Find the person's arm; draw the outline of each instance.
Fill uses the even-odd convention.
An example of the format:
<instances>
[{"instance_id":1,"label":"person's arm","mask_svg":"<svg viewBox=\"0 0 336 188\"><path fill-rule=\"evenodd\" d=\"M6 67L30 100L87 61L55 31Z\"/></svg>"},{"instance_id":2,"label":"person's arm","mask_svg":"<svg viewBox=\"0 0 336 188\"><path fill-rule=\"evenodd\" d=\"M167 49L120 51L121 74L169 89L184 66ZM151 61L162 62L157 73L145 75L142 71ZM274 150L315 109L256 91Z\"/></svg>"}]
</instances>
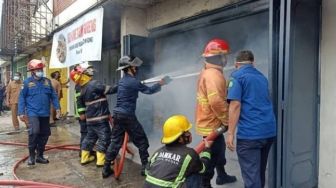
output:
<instances>
[{"instance_id":1,"label":"person's arm","mask_svg":"<svg viewBox=\"0 0 336 188\"><path fill-rule=\"evenodd\" d=\"M228 110L227 95L226 82L224 76L221 74L213 72L215 73L211 74L211 78L207 78L206 81L206 88L208 101L212 111L216 116L222 123L225 126L229 125L228 124Z\"/></svg>"},{"instance_id":2,"label":"person's arm","mask_svg":"<svg viewBox=\"0 0 336 188\"><path fill-rule=\"evenodd\" d=\"M56 112L59 116L60 114L60 108L59 99L57 94L54 88L53 88L50 80L48 80L50 86L51 92L51 96L50 96L51 98L50 99L52 103L54 108L56 109Z\"/></svg>"},{"instance_id":3,"label":"person's arm","mask_svg":"<svg viewBox=\"0 0 336 188\"><path fill-rule=\"evenodd\" d=\"M227 141L227 147L232 151L233 151L235 147L234 144L234 137L236 129L237 124L239 119L241 107L241 102L236 100L231 100L229 106L229 122L228 135L226 139Z\"/></svg>"},{"instance_id":4,"label":"person's arm","mask_svg":"<svg viewBox=\"0 0 336 188\"><path fill-rule=\"evenodd\" d=\"M58 98L59 99L61 99L61 92L62 88L60 83L58 81L57 84L56 88L58 88L56 90Z\"/></svg>"},{"instance_id":5,"label":"person's arm","mask_svg":"<svg viewBox=\"0 0 336 188\"><path fill-rule=\"evenodd\" d=\"M23 121L25 120L26 110L26 98L28 90L28 86L27 86L26 82L24 82L23 89L20 91L18 105L18 115L20 116L20 120Z\"/></svg>"},{"instance_id":6,"label":"person's arm","mask_svg":"<svg viewBox=\"0 0 336 188\"><path fill-rule=\"evenodd\" d=\"M229 111L229 126L228 133L226 139L226 144L228 148L232 151L233 151L235 147L234 144L235 133L237 124L239 120L241 108L242 90L241 84L236 80L237 79L231 78L229 83L228 90Z\"/></svg>"},{"instance_id":7,"label":"person's arm","mask_svg":"<svg viewBox=\"0 0 336 188\"><path fill-rule=\"evenodd\" d=\"M135 81L137 82L135 84L138 90L139 91L145 94L153 94L158 92L161 90L161 86L162 84L161 83L157 83L151 86L147 86L143 84L139 81Z\"/></svg>"}]
</instances>

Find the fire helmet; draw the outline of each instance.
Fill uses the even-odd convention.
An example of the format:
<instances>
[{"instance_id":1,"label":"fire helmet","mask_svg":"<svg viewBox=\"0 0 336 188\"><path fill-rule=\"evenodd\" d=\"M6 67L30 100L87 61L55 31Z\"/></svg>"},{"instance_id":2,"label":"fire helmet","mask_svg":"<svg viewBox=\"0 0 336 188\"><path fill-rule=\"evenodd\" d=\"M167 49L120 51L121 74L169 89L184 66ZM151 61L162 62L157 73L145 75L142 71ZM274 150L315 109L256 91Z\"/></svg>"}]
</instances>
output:
<instances>
[{"instance_id":1,"label":"fire helmet","mask_svg":"<svg viewBox=\"0 0 336 188\"><path fill-rule=\"evenodd\" d=\"M182 115L176 115L172 116L166 120L163 126L163 136L162 140L161 140L163 144L168 144L173 142L179 138L183 133L191 129L192 125L186 117Z\"/></svg>"},{"instance_id":2,"label":"fire helmet","mask_svg":"<svg viewBox=\"0 0 336 188\"><path fill-rule=\"evenodd\" d=\"M217 38L210 40L205 47L204 51L202 55L204 57L210 57L212 56L224 54L228 54L230 50L229 44L224 40Z\"/></svg>"},{"instance_id":3,"label":"fire helmet","mask_svg":"<svg viewBox=\"0 0 336 188\"><path fill-rule=\"evenodd\" d=\"M42 60L33 59L28 63L27 67L28 71L33 71L38 69L42 69L46 66L45 65Z\"/></svg>"},{"instance_id":4,"label":"fire helmet","mask_svg":"<svg viewBox=\"0 0 336 188\"><path fill-rule=\"evenodd\" d=\"M129 56L125 56L121 57L118 63L119 65L118 69L116 71L122 70L129 67L133 66L138 67L142 65L143 61L139 58L137 57L133 58Z\"/></svg>"}]
</instances>

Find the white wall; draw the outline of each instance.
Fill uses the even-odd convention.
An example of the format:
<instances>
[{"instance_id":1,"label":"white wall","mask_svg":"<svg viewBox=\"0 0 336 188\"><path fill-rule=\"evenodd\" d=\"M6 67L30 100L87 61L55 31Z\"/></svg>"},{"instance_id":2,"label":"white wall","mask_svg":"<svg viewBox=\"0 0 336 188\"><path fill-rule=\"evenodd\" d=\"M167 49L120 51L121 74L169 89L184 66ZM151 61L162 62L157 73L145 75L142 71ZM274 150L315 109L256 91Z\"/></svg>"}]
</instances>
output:
<instances>
[{"instance_id":1,"label":"white wall","mask_svg":"<svg viewBox=\"0 0 336 188\"><path fill-rule=\"evenodd\" d=\"M130 34L132 34L140 36L148 36L148 32L146 26L146 11L147 10L133 7L124 7L121 17L121 29L120 33L121 47L121 54L123 54L123 45L124 45L122 41L123 40L123 36Z\"/></svg>"},{"instance_id":2,"label":"white wall","mask_svg":"<svg viewBox=\"0 0 336 188\"><path fill-rule=\"evenodd\" d=\"M336 187L336 88L335 84L336 78L336 55L335 51L336 47L336 0L323 0L322 17L322 29L321 52L321 100L320 123L320 147L319 170L319 188L325 188Z\"/></svg>"}]
</instances>

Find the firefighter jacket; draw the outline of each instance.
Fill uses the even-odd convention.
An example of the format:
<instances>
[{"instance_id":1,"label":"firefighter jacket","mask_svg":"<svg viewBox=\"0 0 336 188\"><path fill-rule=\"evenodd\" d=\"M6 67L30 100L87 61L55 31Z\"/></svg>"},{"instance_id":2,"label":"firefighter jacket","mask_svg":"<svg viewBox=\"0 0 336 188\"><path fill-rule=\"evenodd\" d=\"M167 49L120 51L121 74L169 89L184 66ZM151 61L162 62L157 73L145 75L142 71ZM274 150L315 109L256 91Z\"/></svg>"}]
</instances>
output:
<instances>
[{"instance_id":1,"label":"firefighter jacket","mask_svg":"<svg viewBox=\"0 0 336 188\"><path fill-rule=\"evenodd\" d=\"M85 112L85 102L79 100L83 100L80 97L81 92L81 88L79 84L78 83L75 87L75 103L74 107L75 111L75 117L78 118L79 118L79 113L84 114Z\"/></svg>"},{"instance_id":2,"label":"firefighter jacket","mask_svg":"<svg viewBox=\"0 0 336 188\"><path fill-rule=\"evenodd\" d=\"M79 115L85 113L87 125L108 122L110 113L107 99L106 95L116 93L118 89L117 87L111 87L104 84L99 81L95 80L90 80L88 83L83 86L82 86L80 95L77 101L78 103L77 105L82 107L85 106L85 111L78 111Z\"/></svg>"},{"instance_id":3,"label":"firefighter jacket","mask_svg":"<svg viewBox=\"0 0 336 188\"><path fill-rule=\"evenodd\" d=\"M197 89L197 95L196 118L196 129L197 133L203 136L207 136L215 129L223 125L228 125L228 114L227 91L226 82L223 73L222 67L214 64L205 63L205 67L201 72L198 80Z\"/></svg>"},{"instance_id":4,"label":"firefighter jacket","mask_svg":"<svg viewBox=\"0 0 336 188\"><path fill-rule=\"evenodd\" d=\"M50 104L51 102L56 110L60 109L59 101L56 93L52 87L50 79L44 77L38 80L32 77L30 77L23 81L23 88L20 93L19 97L18 110L19 115L23 115L43 117L50 117Z\"/></svg>"},{"instance_id":5,"label":"firefighter jacket","mask_svg":"<svg viewBox=\"0 0 336 188\"><path fill-rule=\"evenodd\" d=\"M210 149L207 149L199 155L193 149L178 143L166 145L161 148L153 154L150 160L148 168L146 172L145 188L170 187L185 187L184 183L187 177L191 176L189 175L200 173L200 174L204 173L210 162L211 155L210 154Z\"/></svg>"},{"instance_id":6,"label":"firefighter jacket","mask_svg":"<svg viewBox=\"0 0 336 188\"><path fill-rule=\"evenodd\" d=\"M122 114L126 115L135 116L136 104L138 96L139 91L145 94L152 94L157 92L161 90L161 86L159 83L152 85L154 86L149 87L143 84L133 76L130 75L126 73L125 74L120 80L118 84L117 102L113 112L117 114Z\"/></svg>"}]
</instances>

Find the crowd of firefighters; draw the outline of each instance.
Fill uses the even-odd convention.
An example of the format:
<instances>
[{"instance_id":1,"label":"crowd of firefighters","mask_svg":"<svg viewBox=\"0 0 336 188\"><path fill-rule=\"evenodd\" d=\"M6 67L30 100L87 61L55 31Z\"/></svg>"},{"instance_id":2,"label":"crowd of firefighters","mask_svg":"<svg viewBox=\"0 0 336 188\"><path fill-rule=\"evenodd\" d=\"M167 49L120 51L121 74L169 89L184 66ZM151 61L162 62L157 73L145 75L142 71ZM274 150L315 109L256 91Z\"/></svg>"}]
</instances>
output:
<instances>
[{"instance_id":1,"label":"crowd of firefighters","mask_svg":"<svg viewBox=\"0 0 336 188\"><path fill-rule=\"evenodd\" d=\"M217 171L216 184L221 185L237 181L236 177L228 175L225 170L226 160L225 155L226 147L232 151L236 148L245 188L260 188L265 186L265 175L268 153L276 135L275 117L273 111L266 77L254 67L254 57L252 52L247 50L240 51L235 58L235 69L227 83L222 69L227 65L227 56L230 49L228 43L221 39L213 39L206 44L203 55L204 65L197 82L197 100L195 122L195 130L203 139L205 147L200 154L193 149L186 146L193 141L190 131L192 126L188 119L177 111L171 112L172 116L167 119L162 128L162 147L157 150L150 156L148 149L150 145L146 133L135 115L137 98L139 93L152 94L159 92L162 86L168 84L171 80L169 76L164 77L157 83L150 86L144 85L137 78L138 68L143 63L140 58L127 56L121 57L117 71L123 71L122 77L116 86L108 86L99 81L94 79L95 70L93 66L88 63L82 63L75 66L70 73L70 78L75 84L75 96L76 102L75 111L80 127L80 164L85 165L96 160L97 167L102 167L102 178L108 178L114 173L111 167L119 152L126 132L128 133L134 145L138 148L142 166L140 174L146 177L144 187L211 187L211 180ZM45 65L43 61L34 59L29 62L27 67L32 76L20 83L20 75L15 74L9 92L16 91L18 100L14 101L15 97L8 99L12 109L13 116L18 112L20 119L27 123L29 137L28 144L29 154L28 165L39 163L46 164L50 162L43 156L45 146L51 133L50 128L51 105L55 110L57 119L60 115L59 92L54 90L52 81L44 76L43 69ZM226 130L226 142L223 134L219 134L214 140L206 140L207 136L221 126ZM116 105L110 114L107 95L117 94ZM14 127L18 126L18 122L13 120ZM113 125L111 129L111 119L113 119ZM238 130L236 135L236 126Z\"/></svg>"}]
</instances>

